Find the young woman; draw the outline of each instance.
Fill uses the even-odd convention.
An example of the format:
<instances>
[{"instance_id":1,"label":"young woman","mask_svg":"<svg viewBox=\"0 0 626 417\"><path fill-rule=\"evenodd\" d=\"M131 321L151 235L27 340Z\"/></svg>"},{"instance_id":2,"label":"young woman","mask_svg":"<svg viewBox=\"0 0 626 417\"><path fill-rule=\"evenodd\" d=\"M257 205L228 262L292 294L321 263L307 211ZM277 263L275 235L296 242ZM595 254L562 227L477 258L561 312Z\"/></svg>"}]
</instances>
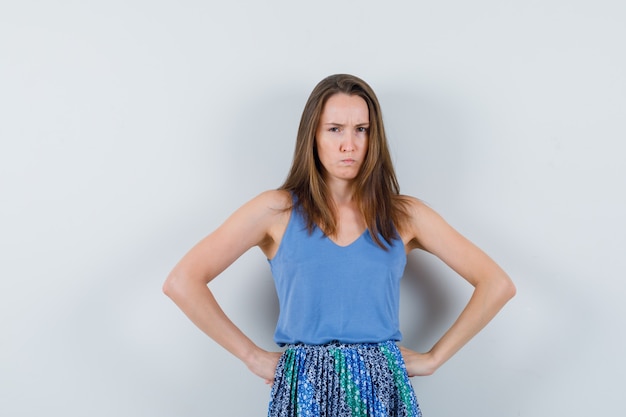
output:
<instances>
[{"instance_id":1,"label":"young woman","mask_svg":"<svg viewBox=\"0 0 626 417\"><path fill-rule=\"evenodd\" d=\"M458 233L436 213L417 199L401 195L389 154L379 103L372 89L362 79L340 73L326 78L315 87L305 106L299 128L292 167L285 183L278 189L262 193L237 210L216 230L191 249L176 266L164 283L164 291L202 331L246 364L251 371L272 385L269 416L315 416L338 417L361 416L421 416L420 410L408 377L432 374L485 326L515 293L515 287L504 271L482 251ZM399 288L407 253L415 249L425 250L438 257L475 288L467 305L453 325L428 352L420 353L397 345L401 338L399 327ZM252 246L258 246L269 260L278 293L280 312L275 334L277 344L285 347L284 353L264 351L230 322L206 285Z\"/></svg>"}]
</instances>

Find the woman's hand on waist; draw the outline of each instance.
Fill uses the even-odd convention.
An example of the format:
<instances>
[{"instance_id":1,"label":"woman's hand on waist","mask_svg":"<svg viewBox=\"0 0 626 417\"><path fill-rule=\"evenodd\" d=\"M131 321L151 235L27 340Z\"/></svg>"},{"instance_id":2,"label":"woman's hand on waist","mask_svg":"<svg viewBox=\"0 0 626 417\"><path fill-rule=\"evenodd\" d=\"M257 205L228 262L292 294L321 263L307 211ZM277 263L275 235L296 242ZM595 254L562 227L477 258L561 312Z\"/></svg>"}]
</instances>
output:
<instances>
[{"instance_id":1,"label":"woman's hand on waist","mask_svg":"<svg viewBox=\"0 0 626 417\"><path fill-rule=\"evenodd\" d=\"M281 352L269 352L259 348L250 358L246 363L247 367L256 375L264 379L266 384L271 384L273 383L278 362L282 354Z\"/></svg>"},{"instance_id":2,"label":"woman's hand on waist","mask_svg":"<svg viewBox=\"0 0 626 417\"><path fill-rule=\"evenodd\" d=\"M400 345L400 350L406 366L407 372L409 377L420 376L428 376L433 374L439 366L431 353L420 353L401 346Z\"/></svg>"}]
</instances>

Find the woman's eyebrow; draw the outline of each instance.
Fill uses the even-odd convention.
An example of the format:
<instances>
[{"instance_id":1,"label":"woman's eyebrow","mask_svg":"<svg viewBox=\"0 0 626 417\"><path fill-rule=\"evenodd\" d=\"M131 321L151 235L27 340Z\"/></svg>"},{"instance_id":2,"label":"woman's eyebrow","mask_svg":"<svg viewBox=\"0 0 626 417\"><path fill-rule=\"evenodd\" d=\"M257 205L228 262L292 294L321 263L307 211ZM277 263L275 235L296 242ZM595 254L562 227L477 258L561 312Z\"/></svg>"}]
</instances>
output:
<instances>
[{"instance_id":1,"label":"woman's eyebrow","mask_svg":"<svg viewBox=\"0 0 626 417\"><path fill-rule=\"evenodd\" d=\"M330 121L328 122L322 122L323 125L332 125L339 126L343 126L346 124L335 122ZM361 122L363 123L359 123L355 124L355 126L360 127L364 126L368 126L371 124L368 122Z\"/></svg>"}]
</instances>

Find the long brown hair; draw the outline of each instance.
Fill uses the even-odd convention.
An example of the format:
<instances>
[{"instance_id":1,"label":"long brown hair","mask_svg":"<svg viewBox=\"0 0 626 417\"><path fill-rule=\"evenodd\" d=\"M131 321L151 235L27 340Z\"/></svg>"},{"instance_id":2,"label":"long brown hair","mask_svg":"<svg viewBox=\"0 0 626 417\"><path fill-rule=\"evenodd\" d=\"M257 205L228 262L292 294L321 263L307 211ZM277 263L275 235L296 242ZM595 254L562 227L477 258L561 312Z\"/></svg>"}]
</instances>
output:
<instances>
[{"instance_id":1,"label":"long brown hair","mask_svg":"<svg viewBox=\"0 0 626 417\"><path fill-rule=\"evenodd\" d=\"M346 74L336 74L323 79L313 90L305 105L299 126L292 165L286 180L280 189L289 191L297 197L295 208L301 210L306 218L308 228L311 232L316 225L328 236L334 236L337 231L337 221L334 206L322 174L321 163L318 156L315 135L324 106L329 97L339 93L358 96L364 99L367 104L369 112L369 127L368 148L364 162L354 182L354 197L374 241L384 249L387 249L381 240L380 235L389 245L397 236L396 227L401 227L407 210L399 193L399 186L394 170L389 151L382 118L382 114L378 100L374 92L366 82L355 76Z\"/></svg>"}]
</instances>

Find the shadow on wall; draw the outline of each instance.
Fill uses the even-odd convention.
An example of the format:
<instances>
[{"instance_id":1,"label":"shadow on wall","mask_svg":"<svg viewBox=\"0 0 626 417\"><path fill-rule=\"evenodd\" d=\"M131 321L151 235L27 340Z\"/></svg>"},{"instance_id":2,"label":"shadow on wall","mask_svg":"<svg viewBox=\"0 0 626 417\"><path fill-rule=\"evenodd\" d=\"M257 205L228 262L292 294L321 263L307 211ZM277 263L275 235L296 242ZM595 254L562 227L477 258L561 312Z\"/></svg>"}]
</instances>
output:
<instances>
[{"instance_id":1,"label":"shadow on wall","mask_svg":"<svg viewBox=\"0 0 626 417\"><path fill-rule=\"evenodd\" d=\"M268 265L259 265L263 262L259 261L258 270L266 269L262 272L257 272L255 278L247 280L246 284L246 291L240 294L243 311L237 313L243 318L240 323L244 332L257 344L264 349L274 351L278 349L273 339L274 334L279 312L279 306L278 299L270 269ZM243 320L244 316L248 320Z\"/></svg>"},{"instance_id":2,"label":"shadow on wall","mask_svg":"<svg viewBox=\"0 0 626 417\"><path fill-rule=\"evenodd\" d=\"M424 252L412 252L407 258L407 263L401 285L401 303L400 322L403 335L403 344L411 348L423 351L429 350L451 324L455 317L459 314L471 291L470 287L459 277L450 271L431 255Z\"/></svg>"}]
</instances>

